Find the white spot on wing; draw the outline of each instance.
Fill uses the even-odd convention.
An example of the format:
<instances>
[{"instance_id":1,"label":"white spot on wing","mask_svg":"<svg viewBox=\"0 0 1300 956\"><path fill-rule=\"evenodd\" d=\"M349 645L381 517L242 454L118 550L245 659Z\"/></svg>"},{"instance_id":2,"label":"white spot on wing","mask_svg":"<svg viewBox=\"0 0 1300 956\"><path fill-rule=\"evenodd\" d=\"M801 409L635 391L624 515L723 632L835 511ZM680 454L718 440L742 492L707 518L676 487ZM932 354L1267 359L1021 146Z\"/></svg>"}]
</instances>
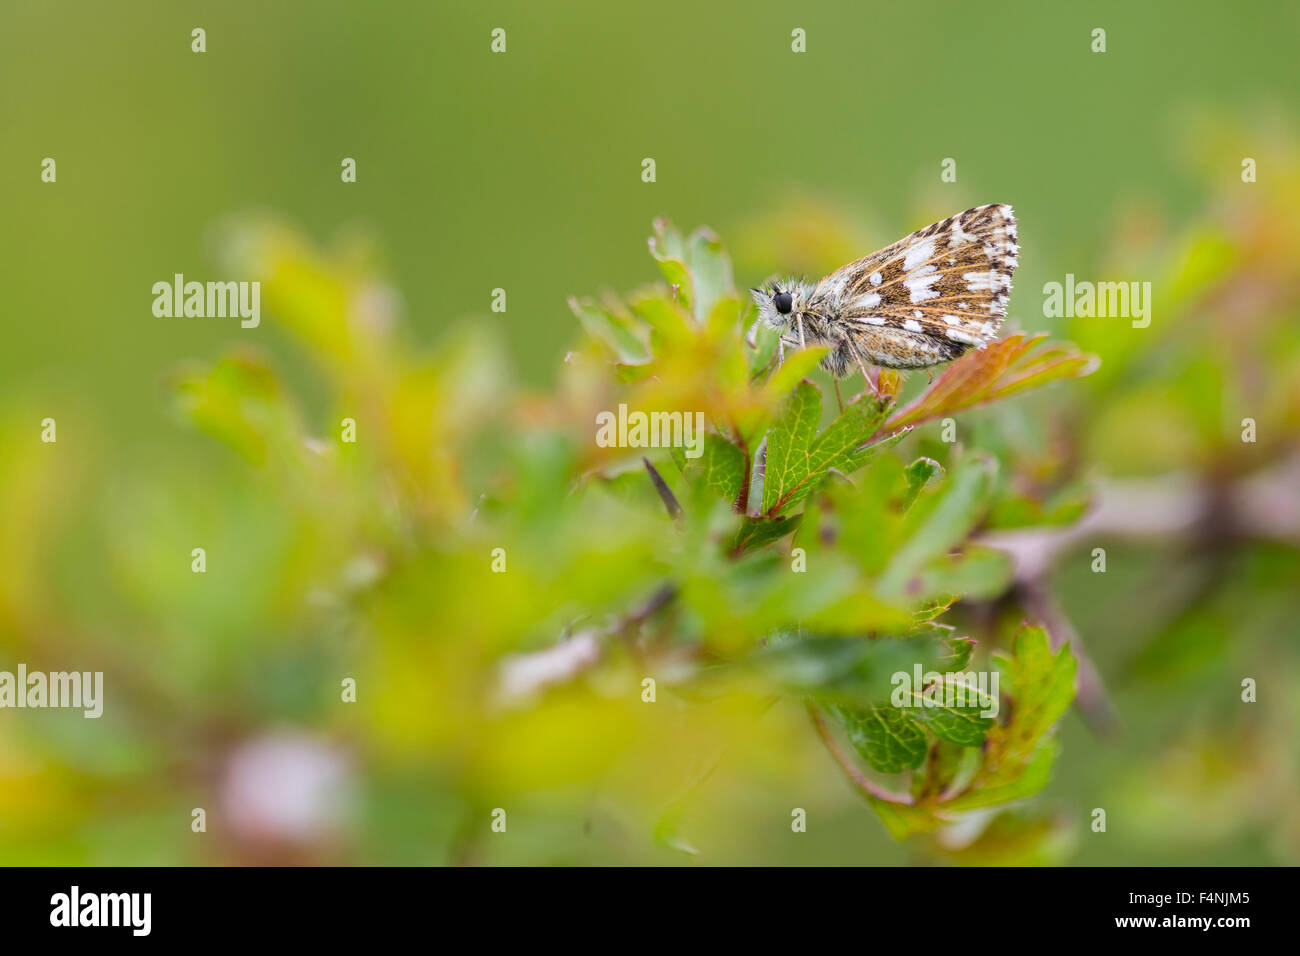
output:
<instances>
[{"instance_id":1,"label":"white spot on wing","mask_svg":"<svg viewBox=\"0 0 1300 956\"><path fill-rule=\"evenodd\" d=\"M977 241L977 237L964 231L959 220L955 218L952 228L952 246L960 245L965 243Z\"/></svg>"},{"instance_id":2,"label":"white spot on wing","mask_svg":"<svg viewBox=\"0 0 1300 956\"><path fill-rule=\"evenodd\" d=\"M939 292L929 287L941 277L934 266L926 266L916 271L916 275L906 278L903 283L909 289L911 304L918 304L929 299L939 297Z\"/></svg>"},{"instance_id":3,"label":"white spot on wing","mask_svg":"<svg viewBox=\"0 0 1300 956\"><path fill-rule=\"evenodd\" d=\"M945 333L947 337L951 340L977 346L984 344L984 340L974 334L958 328L948 328Z\"/></svg>"},{"instance_id":4,"label":"white spot on wing","mask_svg":"<svg viewBox=\"0 0 1300 956\"><path fill-rule=\"evenodd\" d=\"M843 295L849 276L845 275L837 276L833 281L828 281L825 287L822 291L824 295L831 297L837 297Z\"/></svg>"},{"instance_id":5,"label":"white spot on wing","mask_svg":"<svg viewBox=\"0 0 1300 956\"><path fill-rule=\"evenodd\" d=\"M933 257L935 244L933 238L920 241L906 252L903 262L903 271L910 272Z\"/></svg>"},{"instance_id":6,"label":"white spot on wing","mask_svg":"<svg viewBox=\"0 0 1300 956\"><path fill-rule=\"evenodd\" d=\"M1010 287L1010 278L1004 275L993 271L973 272L964 273L963 277L968 283L968 290L974 292L992 292L999 288Z\"/></svg>"}]
</instances>

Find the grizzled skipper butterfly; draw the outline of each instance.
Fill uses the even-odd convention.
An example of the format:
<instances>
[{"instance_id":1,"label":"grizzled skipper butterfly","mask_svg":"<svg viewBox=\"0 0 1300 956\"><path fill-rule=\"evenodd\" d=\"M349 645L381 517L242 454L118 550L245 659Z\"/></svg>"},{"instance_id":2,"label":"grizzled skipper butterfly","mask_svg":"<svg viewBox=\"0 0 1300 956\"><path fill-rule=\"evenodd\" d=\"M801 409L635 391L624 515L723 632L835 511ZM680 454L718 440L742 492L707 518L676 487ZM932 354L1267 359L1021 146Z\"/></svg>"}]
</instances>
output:
<instances>
[{"instance_id":1,"label":"grizzled skipper butterfly","mask_svg":"<svg viewBox=\"0 0 1300 956\"><path fill-rule=\"evenodd\" d=\"M1010 205L994 204L976 207L933 224L870 255L842 267L814 284L792 279L775 281L763 288L750 290L759 308L759 318L781 331L779 342L781 361L786 347L800 348L810 344L831 347L821 365L838 379L859 370L871 385L867 364L896 369L928 368L989 344L996 335L1007 310L1012 277L1018 262L1017 226Z\"/></svg>"}]
</instances>

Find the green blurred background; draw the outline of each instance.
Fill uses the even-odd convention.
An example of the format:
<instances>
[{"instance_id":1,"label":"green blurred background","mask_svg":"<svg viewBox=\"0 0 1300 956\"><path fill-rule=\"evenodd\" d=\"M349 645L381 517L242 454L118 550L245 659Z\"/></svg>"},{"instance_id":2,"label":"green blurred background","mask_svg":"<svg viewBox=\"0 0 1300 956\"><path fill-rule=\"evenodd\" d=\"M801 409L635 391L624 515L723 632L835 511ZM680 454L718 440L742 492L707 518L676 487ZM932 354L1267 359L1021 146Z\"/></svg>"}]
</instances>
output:
<instances>
[{"instance_id":1,"label":"green blurred background","mask_svg":"<svg viewBox=\"0 0 1300 956\"><path fill-rule=\"evenodd\" d=\"M223 320L160 320L151 314L151 284L179 272L198 280L222 277L213 229L230 215L266 211L320 243L371 248L401 299L401 320L421 348L457 326L495 325L521 382L546 388L576 334L566 295L632 287L650 277L643 239L654 215L715 228L736 254L738 284L821 261L806 234L822 224L862 254L938 217L987 201L1015 205L1023 252L1010 314L1019 327L1071 336L1108 359L1106 335L1041 317L1041 286L1066 275L1156 280L1177 267L1186 236L1231 226L1242 189L1259 208L1295 211L1295 48L1300 9L1294 2L1010 3L566 3L135 2L116 4L9 1L0 8L0 97L5 335L0 351L5 601L0 667L61 648L127 647L167 619L178 647L190 639L221 648L229 669L216 673L206 652L176 666L195 707L227 708L237 738L246 695L259 698L265 725L312 725L311 639L263 655L264 635L295 628L332 642L282 591L281 515L237 462L170 416L159 384L175 363L251 343L268 351L317 424L330 408L329 394L269 316L256 331ZM1294 690L1273 685L1274 754L1250 727L1188 717L1190 704L1270 665L1295 676L1295 549L1271 544L1246 553L1212 606L1150 616L1152 588L1181 567L1166 548L1117 546L1103 588L1080 555L1061 570L1062 599L1110 681L1127 733L1102 742L1071 716L1050 798L1081 819L1092 806L1130 806L1133 831L1080 836L1072 860L1081 863L1271 863L1297 860ZM196 748L229 746L227 740L187 740L110 715L99 723L50 712L36 728L0 711L0 862L133 863L256 858L193 845L188 814L215 787L202 765L175 785L175 763ZM852 796L793 716L752 746L749 769L726 779L692 838L705 862L902 863L913 859ZM1203 331L1190 353L1158 288L1152 334L1114 348L1142 356L1123 403L1100 408L1082 448L1091 475L1195 472L1213 455L1197 396L1227 394L1230 371L1200 368L1234 327ZM324 858L372 862L444 862L466 808L419 770L351 756L343 767L307 748L305 773L350 779L357 807L345 841ZM571 824L602 797L563 790L520 813L518 840L482 850L486 862L677 861L609 807L576 843ZM1255 340L1259 379L1279 382L1296 370L1295 259L1271 260L1280 297L1267 302L1268 333ZM193 596L148 548L188 555L196 526L239 564L217 592ZM25 469L41 421L59 420L58 465ZM1272 452L1279 460L1294 441L1293 397L1273 403ZM1186 657L1172 675L1142 666L1144 647L1163 640ZM790 806L808 806L822 822L797 839L782 824ZM1246 412L1230 401L1206 413L1226 431ZM1259 184L1240 183L1243 156L1260 159ZM1073 399L1105 406L1106 379ZM488 52L493 27L507 29L508 53ZM357 159L358 183L340 183L341 158ZM1150 406L1161 418L1138 432L1125 427ZM58 183L40 182L41 158L57 159ZM508 290L508 313L489 313L494 287ZM806 29L808 53L790 53L792 28ZM207 53L190 52L192 28L207 29ZM957 159L957 183L939 182L944 157ZM1107 52L1090 52L1092 28L1107 29ZM642 158L657 160L657 183L640 181Z\"/></svg>"}]
</instances>

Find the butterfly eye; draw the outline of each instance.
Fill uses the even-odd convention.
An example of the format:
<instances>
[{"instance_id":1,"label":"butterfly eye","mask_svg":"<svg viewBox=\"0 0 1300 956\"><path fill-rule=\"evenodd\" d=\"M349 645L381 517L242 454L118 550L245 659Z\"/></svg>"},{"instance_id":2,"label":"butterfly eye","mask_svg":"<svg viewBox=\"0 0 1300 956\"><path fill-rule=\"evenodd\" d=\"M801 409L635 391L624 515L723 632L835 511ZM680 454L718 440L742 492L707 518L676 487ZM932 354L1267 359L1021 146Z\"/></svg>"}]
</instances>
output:
<instances>
[{"instance_id":1,"label":"butterfly eye","mask_svg":"<svg viewBox=\"0 0 1300 956\"><path fill-rule=\"evenodd\" d=\"M778 312L782 314L790 314L792 307L792 295L788 292L780 292L773 297L773 303Z\"/></svg>"}]
</instances>

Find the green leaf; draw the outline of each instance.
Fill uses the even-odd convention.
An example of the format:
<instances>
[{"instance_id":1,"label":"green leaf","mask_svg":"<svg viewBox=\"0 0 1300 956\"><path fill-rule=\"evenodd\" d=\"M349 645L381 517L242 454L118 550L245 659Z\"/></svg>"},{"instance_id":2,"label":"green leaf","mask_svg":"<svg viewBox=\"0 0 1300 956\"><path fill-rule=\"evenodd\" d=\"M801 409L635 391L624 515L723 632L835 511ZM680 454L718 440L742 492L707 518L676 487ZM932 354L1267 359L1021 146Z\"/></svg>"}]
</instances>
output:
<instances>
[{"instance_id":1,"label":"green leaf","mask_svg":"<svg viewBox=\"0 0 1300 956\"><path fill-rule=\"evenodd\" d=\"M773 639L773 646L755 652L744 665L789 692L813 696L820 701L860 706L879 704L888 706L895 687L893 677L899 673L913 674L918 665L922 673L947 670L960 653L952 638L929 633L901 638L818 637Z\"/></svg>"},{"instance_id":2,"label":"green leaf","mask_svg":"<svg viewBox=\"0 0 1300 956\"><path fill-rule=\"evenodd\" d=\"M678 305L662 295L657 294L640 298L631 302L629 307L636 316L651 326L662 337L665 348L681 348L693 340L695 333L690 324L690 318Z\"/></svg>"},{"instance_id":3,"label":"green leaf","mask_svg":"<svg viewBox=\"0 0 1300 956\"><path fill-rule=\"evenodd\" d=\"M988 547L967 545L959 555L941 557L932 562L918 573L920 592L927 594L950 594L973 600L992 600L1005 593L1014 576L1014 565L1007 553Z\"/></svg>"},{"instance_id":4,"label":"green leaf","mask_svg":"<svg viewBox=\"0 0 1300 956\"><path fill-rule=\"evenodd\" d=\"M925 510L913 509L907 520L913 529L911 534L895 554L878 582L881 594L903 595L910 583L930 561L947 553L965 540L978 521L992 490L996 464L992 459L979 457L966 460L958 467L932 507Z\"/></svg>"},{"instance_id":5,"label":"green leaf","mask_svg":"<svg viewBox=\"0 0 1300 956\"><path fill-rule=\"evenodd\" d=\"M754 330L754 345L749 354L749 370L751 378L755 377L769 366L778 350L779 330L765 322L760 322ZM753 324L757 309L750 303L743 311L743 326L748 330Z\"/></svg>"},{"instance_id":6,"label":"green leaf","mask_svg":"<svg viewBox=\"0 0 1300 956\"><path fill-rule=\"evenodd\" d=\"M1009 489L995 502L986 522L985 528L1001 530L1018 528L1069 525L1080 519L1088 510L1092 497L1088 481L1079 480L1059 489L1045 500L1017 493Z\"/></svg>"},{"instance_id":7,"label":"green leaf","mask_svg":"<svg viewBox=\"0 0 1300 956\"><path fill-rule=\"evenodd\" d=\"M1024 762L1017 765L1014 773L979 775L966 792L942 805L946 811L963 811L1012 802L1032 796L1041 791L1050 781L1051 771L1059 752L1059 745L1055 738L1045 738Z\"/></svg>"},{"instance_id":8,"label":"green leaf","mask_svg":"<svg viewBox=\"0 0 1300 956\"><path fill-rule=\"evenodd\" d=\"M953 637L945 639L944 644L947 652L935 669L942 672L954 672L964 670L969 662L977 642L967 637Z\"/></svg>"},{"instance_id":9,"label":"green leaf","mask_svg":"<svg viewBox=\"0 0 1300 956\"><path fill-rule=\"evenodd\" d=\"M734 292L731 263L719 239L711 230L702 227L693 232L687 244L687 266L692 279L694 298L695 317L701 321L708 316L718 302Z\"/></svg>"},{"instance_id":10,"label":"green leaf","mask_svg":"<svg viewBox=\"0 0 1300 956\"><path fill-rule=\"evenodd\" d=\"M989 696L951 676L946 676L938 686L914 693L914 706L908 710L909 714L938 737L951 743L966 747L978 747L994 724L994 717L981 715L996 710L996 702Z\"/></svg>"},{"instance_id":11,"label":"green leaf","mask_svg":"<svg viewBox=\"0 0 1300 956\"><path fill-rule=\"evenodd\" d=\"M873 437L865 444L859 447L841 464L834 465L837 469L846 474L852 474L865 466L881 453L895 446L907 436L911 430L910 426L881 438ZM881 408L881 418L887 413L887 409Z\"/></svg>"},{"instance_id":12,"label":"green leaf","mask_svg":"<svg viewBox=\"0 0 1300 956\"><path fill-rule=\"evenodd\" d=\"M651 253L667 281L677 289L680 300L692 313L697 321L703 322L720 300L734 293L731 263L716 235L704 227L698 229L684 242L681 234L664 219L656 219L653 225L654 231L649 243Z\"/></svg>"},{"instance_id":13,"label":"green leaf","mask_svg":"<svg viewBox=\"0 0 1300 956\"><path fill-rule=\"evenodd\" d=\"M857 752L874 770L884 773L895 773L919 767L926 755L928 745L925 733L912 719L908 713L887 705L877 705L865 708L834 706L830 709L844 726L849 740Z\"/></svg>"},{"instance_id":14,"label":"green leaf","mask_svg":"<svg viewBox=\"0 0 1300 956\"><path fill-rule=\"evenodd\" d=\"M859 466L850 464L875 432L878 424L888 412L889 406L869 396L859 396L848 405L840 416L820 436L811 451L809 471L815 475L825 473L828 469L852 470Z\"/></svg>"},{"instance_id":15,"label":"green leaf","mask_svg":"<svg viewBox=\"0 0 1300 956\"><path fill-rule=\"evenodd\" d=\"M964 768L979 758L974 750L939 739L929 749L923 770L913 776L911 791L914 799L919 803L933 801L949 788Z\"/></svg>"},{"instance_id":16,"label":"green leaf","mask_svg":"<svg viewBox=\"0 0 1300 956\"><path fill-rule=\"evenodd\" d=\"M958 599L958 595L941 595L930 597L913 611L913 621L919 624L933 621L947 612Z\"/></svg>"},{"instance_id":17,"label":"green leaf","mask_svg":"<svg viewBox=\"0 0 1300 956\"><path fill-rule=\"evenodd\" d=\"M746 517L738 531L734 547L739 554L754 550L784 537L797 529L803 516L801 514L775 519Z\"/></svg>"},{"instance_id":18,"label":"green leaf","mask_svg":"<svg viewBox=\"0 0 1300 956\"><path fill-rule=\"evenodd\" d=\"M868 802L891 834L896 840L903 840L916 834L928 833L943 827L948 822L937 816L931 806L927 805L916 806L889 802L869 797Z\"/></svg>"},{"instance_id":19,"label":"green leaf","mask_svg":"<svg viewBox=\"0 0 1300 956\"><path fill-rule=\"evenodd\" d=\"M652 257L656 260L664 277L677 291L679 299L689 310L692 300L692 291L690 277L685 260L685 249L680 232L665 218L656 218L652 225L653 233L649 241L649 246Z\"/></svg>"},{"instance_id":20,"label":"green leaf","mask_svg":"<svg viewBox=\"0 0 1300 956\"><path fill-rule=\"evenodd\" d=\"M771 515L790 492L806 479L809 473L810 451L821 417L821 396L817 388L809 382L801 382L779 412L767 435L766 458L763 493L763 511Z\"/></svg>"},{"instance_id":21,"label":"green leaf","mask_svg":"<svg viewBox=\"0 0 1300 956\"><path fill-rule=\"evenodd\" d=\"M250 461L262 463L274 454L297 455L301 446L300 427L297 417L275 374L263 358L251 352L241 351L209 365L189 364L177 367L170 375L167 382L175 410L203 431L225 442Z\"/></svg>"},{"instance_id":22,"label":"green leaf","mask_svg":"<svg viewBox=\"0 0 1300 956\"><path fill-rule=\"evenodd\" d=\"M877 449L864 449L864 445L875 432L888 411L888 404L883 404L868 396L860 396L845 408L843 412L809 447L802 467L783 475L783 482L779 489L772 487L773 495L769 495L769 485L764 486L764 510L768 513L775 513L795 505L814 491L832 468L848 474L862 466ZM769 436L769 456L772 441Z\"/></svg>"},{"instance_id":23,"label":"green leaf","mask_svg":"<svg viewBox=\"0 0 1300 956\"><path fill-rule=\"evenodd\" d=\"M813 346L793 353L787 356L783 364L777 369L763 386L764 392L774 397L780 397L786 395L798 385L800 381L812 372L829 351L829 347Z\"/></svg>"},{"instance_id":24,"label":"green leaf","mask_svg":"<svg viewBox=\"0 0 1300 956\"><path fill-rule=\"evenodd\" d=\"M905 469L905 474L907 485L901 504L904 511L909 508L924 488L933 480L942 477L944 469L938 462L930 458L923 457L915 460Z\"/></svg>"},{"instance_id":25,"label":"green leaf","mask_svg":"<svg viewBox=\"0 0 1300 956\"><path fill-rule=\"evenodd\" d=\"M1005 802L1031 795L1047 784L1058 747L1052 733L1055 724L1064 714L1074 697L1077 665L1067 645L1053 654L1046 632L1040 627L1026 625L1013 640L1011 656L999 655L997 659L1011 698L1009 722L1004 726L995 726L988 735L984 761L966 793L945 805L954 809L963 809Z\"/></svg>"},{"instance_id":26,"label":"green leaf","mask_svg":"<svg viewBox=\"0 0 1300 956\"><path fill-rule=\"evenodd\" d=\"M685 457L684 452L676 452L674 456L688 479L702 483L729 501L735 501L744 478L746 461L744 453L730 441L712 432L705 432L701 455L695 459Z\"/></svg>"},{"instance_id":27,"label":"green leaf","mask_svg":"<svg viewBox=\"0 0 1300 956\"><path fill-rule=\"evenodd\" d=\"M589 300L581 300L571 297L568 301L570 307L587 333L611 349L621 363L633 365L645 364L650 361L651 356L648 344L636 335L630 323L610 310Z\"/></svg>"},{"instance_id":28,"label":"green leaf","mask_svg":"<svg viewBox=\"0 0 1300 956\"><path fill-rule=\"evenodd\" d=\"M1011 655L997 654L998 663L1005 670L1015 704L1013 721L1005 728L1003 754L1010 756L1031 752L1036 743L1067 711L1073 699L1077 664L1067 644L1054 653L1051 649L1048 634L1043 627L1027 625L1020 630L1013 641Z\"/></svg>"}]
</instances>

